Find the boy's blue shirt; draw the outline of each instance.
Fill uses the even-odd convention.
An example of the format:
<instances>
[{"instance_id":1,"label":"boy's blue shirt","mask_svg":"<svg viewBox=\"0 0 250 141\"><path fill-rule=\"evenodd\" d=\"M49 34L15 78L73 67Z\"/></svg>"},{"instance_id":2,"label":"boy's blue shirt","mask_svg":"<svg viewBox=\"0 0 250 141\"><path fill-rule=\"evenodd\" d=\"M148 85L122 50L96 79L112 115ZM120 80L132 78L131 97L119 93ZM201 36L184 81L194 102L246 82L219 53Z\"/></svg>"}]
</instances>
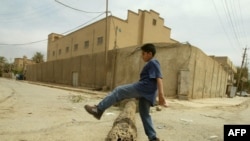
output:
<instances>
[{"instance_id":1,"label":"boy's blue shirt","mask_svg":"<svg viewBox=\"0 0 250 141\"><path fill-rule=\"evenodd\" d=\"M140 74L140 79L138 82L134 83L134 86L141 96L150 101L152 105L154 105L157 93L157 78L162 78L162 76L159 62L155 59L152 59L146 63Z\"/></svg>"}]
</instances>

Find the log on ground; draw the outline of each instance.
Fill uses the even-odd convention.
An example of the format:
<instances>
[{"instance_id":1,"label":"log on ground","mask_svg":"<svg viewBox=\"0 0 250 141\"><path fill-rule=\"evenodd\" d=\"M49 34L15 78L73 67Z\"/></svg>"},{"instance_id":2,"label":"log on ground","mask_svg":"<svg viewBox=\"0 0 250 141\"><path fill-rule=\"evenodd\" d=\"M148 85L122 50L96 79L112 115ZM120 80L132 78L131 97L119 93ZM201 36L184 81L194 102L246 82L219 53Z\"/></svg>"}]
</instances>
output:
<instances>
[{"instance_id":1,"label":"log on ground","mask_svg":"<svg viewBox=\"0 0 250 141\"><path fill-rule=\"evenodd\" d=\"M131 99L127 101L123 110L116 119L113 124L113 126L108 135L106 139L106 141L136 141L137 135L137 129L135 123L136 104L136 100L135 99Z\"/></svg>"}]
</instances>

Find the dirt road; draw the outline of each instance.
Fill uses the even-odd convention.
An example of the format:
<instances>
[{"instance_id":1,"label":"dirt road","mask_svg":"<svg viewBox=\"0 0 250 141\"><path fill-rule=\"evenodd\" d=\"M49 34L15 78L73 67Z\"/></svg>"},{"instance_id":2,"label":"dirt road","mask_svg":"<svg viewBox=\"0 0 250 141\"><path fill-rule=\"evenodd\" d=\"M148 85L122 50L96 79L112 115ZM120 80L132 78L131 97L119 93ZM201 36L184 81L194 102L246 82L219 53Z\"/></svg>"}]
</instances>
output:
<instances>
[{"instance_id":1,"label":"dirt road","mask_svg":"<svg viewBox=\"0 0 250 141\"><path fill-rule=\"evenodd\" d=\"M103 93L99 93L91 94L87 92L78 92L71 90L65 90L32 84L27 82L11 80L0 78L0 140L3 141L103 141L111 128L114 120L118 115L120 109L116 107L112 107L105 112L103 118L99 121L95 119L84 111L83 105L87 104L97 104L104 95ZM174 99L169 99L170 107L157 112L153 106L151 114L158 134L162 141L223 141L223 124L250 124L250 98L240 97L234 98L221 98L185 101L181 101ZM147 141L140 119L137 113L136 118L138 134L138 141Z\"/></svg>"}]
</instances>

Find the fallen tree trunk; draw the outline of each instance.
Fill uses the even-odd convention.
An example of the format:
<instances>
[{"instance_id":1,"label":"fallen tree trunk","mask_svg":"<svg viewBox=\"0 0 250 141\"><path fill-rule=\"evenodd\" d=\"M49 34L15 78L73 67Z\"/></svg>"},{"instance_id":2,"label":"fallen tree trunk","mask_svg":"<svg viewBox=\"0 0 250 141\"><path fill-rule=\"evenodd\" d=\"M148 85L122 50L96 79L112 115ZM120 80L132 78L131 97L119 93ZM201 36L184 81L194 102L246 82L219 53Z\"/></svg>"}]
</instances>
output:
<instances>
[{"instance_id":1,"label":"fallen tree trunk","mask_svg":"<svg viewBox=\"0 0 250 141\"><path fill-rule=\"evenodd\" d=\"M113 126L108 135L106 139L106 141L136 141L137 135L137 129L135 123L136 104L136 100L135 99L131 99L126 102L124 109L116 119L113 124Z\"/></svg>"}]
</instances>

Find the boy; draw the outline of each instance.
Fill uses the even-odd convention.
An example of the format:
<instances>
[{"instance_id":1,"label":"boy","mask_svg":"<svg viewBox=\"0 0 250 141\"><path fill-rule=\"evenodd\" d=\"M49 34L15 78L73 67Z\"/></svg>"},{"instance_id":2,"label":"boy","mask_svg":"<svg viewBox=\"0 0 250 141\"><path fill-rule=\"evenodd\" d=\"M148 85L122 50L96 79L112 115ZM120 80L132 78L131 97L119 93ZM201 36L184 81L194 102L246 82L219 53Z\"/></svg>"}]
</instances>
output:
<instances>
[{"instance_id":1,"label":"boy","mask_svg":"<svg viewBox=\"0 0 250 141\"><path fill-rule=\"evenodd\" d=\"M160 66L159 62L154 58L156 51L154 44L146 44L141 47L142 53L142 58L146 63L140 74L140 79L138 82L131 84L119 86L113 90L110 94L101 101L98 105L94 106L85 105L85 110L99 120L105 110L114 104L122 100L132 98L139 98L139 111L146 135L148 136L149 141L159 141L159 139L157 138L150 114L150 106L153 106L156 99L157 93L156 93L158 88L158 93L159 105L166 107L168 106L164 95L162 77Z\"/></svg>"}]
</instances>

